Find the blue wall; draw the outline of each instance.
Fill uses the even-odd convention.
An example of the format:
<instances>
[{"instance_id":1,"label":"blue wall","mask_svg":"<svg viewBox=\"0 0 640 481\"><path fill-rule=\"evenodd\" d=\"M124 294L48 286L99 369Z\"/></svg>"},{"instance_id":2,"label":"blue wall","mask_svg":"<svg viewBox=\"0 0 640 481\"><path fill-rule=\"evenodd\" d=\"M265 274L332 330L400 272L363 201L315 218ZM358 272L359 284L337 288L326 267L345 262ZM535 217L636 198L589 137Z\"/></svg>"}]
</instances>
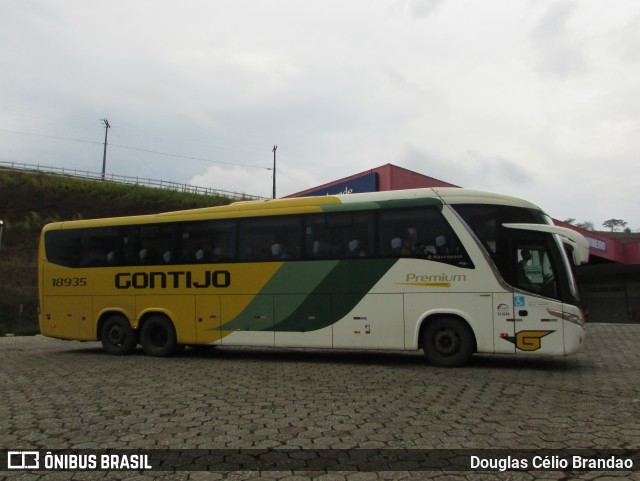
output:
<instances>
[{"instance_id":1,"label":"blue wall","mask_svg":"<svg viewBox=\"0 0 640 481\"><path fill-rule=\"evenodd\" d=\"M359 193L366 192L376 192L378 189L378 174L374 172L366 175L332 185L319 188L313 191L307 193L303 196L319 196L341 194Z\"/></svg>"}]
</instances>

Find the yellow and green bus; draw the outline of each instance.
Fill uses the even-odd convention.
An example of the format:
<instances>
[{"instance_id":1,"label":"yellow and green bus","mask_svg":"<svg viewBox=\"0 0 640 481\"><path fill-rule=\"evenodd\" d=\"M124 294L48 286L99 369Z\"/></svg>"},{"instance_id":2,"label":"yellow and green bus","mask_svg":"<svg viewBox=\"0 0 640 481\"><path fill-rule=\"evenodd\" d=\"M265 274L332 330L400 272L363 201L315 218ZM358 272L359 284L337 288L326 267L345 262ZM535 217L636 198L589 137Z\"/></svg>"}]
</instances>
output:
<instances>
[{"instance_id":1,"label":"yellow and green bus","mask_svg":"<svg viewBox=\"0 0 640 481\"><path fill-rule=\"evenodd\" d=\"M587 240L576 232L556 226L539 207L517 198L458 188L439 188L245 202L224 206L148 215L51 223L43 228L39 251L40 330L45 337L101 342L106 352L117 355L130 354L140 343L147 356L169 356L185 345L256 346L399 350L422 350L435 366L458 366L466 363L473 353L508 353L566 355L576 352L585 339L584 320L574 266L588 260Z\"/></svg>"}]
</instances>

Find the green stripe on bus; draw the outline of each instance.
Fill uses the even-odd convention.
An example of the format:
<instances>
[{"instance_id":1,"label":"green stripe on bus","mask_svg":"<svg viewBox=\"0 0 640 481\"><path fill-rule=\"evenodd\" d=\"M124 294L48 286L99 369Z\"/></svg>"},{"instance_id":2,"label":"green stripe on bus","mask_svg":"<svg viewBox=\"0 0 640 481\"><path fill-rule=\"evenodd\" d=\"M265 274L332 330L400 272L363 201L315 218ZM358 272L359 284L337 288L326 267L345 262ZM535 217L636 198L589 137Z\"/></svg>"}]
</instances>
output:
<instances>
[{"instance_id":1,"label":"green stripe on bus","mask_svg":"<svg viewBox=\"0 0 640 481\"><path fill-rule=\"evenodd\" d=\"M331 261L304 262L285 262L264 285L242 312L219 328L224 331L243 330L260 330L264 331L273 330L274 326L274 315L278 318L285 317L296 310L340 262L332 259ZM269 302L274 302L275 306L269 307Z\"/></svg>"},{"instance_id":2,"label":"green stripe on bus","mask_svg":"<svg viewBox=\"0 0 640 481\"><path fill-rule=\"evenodd\" d=\"M396 263L396 259L378 259L374 260L344 260L339 262L318 285L314 291L304 298L298 297L301 302L298 306L289 306L293 309L289 315L279 318L283 319L275 325L274 330L282 332L306 332L321 329L338 321L352 310L391 267Z\"/></svg>"},{"instance_id":3,"label":"green stripe on bus","mask_svg":"<svg viewBox=\"0 0 640 481\"><path fill-rule=\"evenodd\" d=\"M376 202L380 205L380 207L385 209L392 208L405 208L418 207L431 206L442 207L443 203L440 199L436 198L410 198L406 199L393 199L384 201L380 201Z\"/></svg>"},{"instance_id":4,"label":"green stripe on bus","mask_svg":"<svg viewBox=\"0 0 640 481\"><path fill-rule=\"evenodd\" d=\"M349 203L330 205L324 205L320 206L324 212L343 212L369 210L373 210L397 208L405 208L431 206L442 208L443 202L437 198L410 198L408 199L393 199L387 200Z\"/></svg>"},{"instance_id":5,"label":"green stripe on bus","mask_svg":"<svg viewBox=\"0 0 640 481\"><path fill-rule=\"evenodd\" d=\"M260 291L260 294L304 294L314 292L317 287L341 261L335 260L325 260L327 261L293 262L285 262L282 266L269 280Z\"/></svg>"},{"instance_id":6,"label":"green stripe on bus","mask_svg":"<svg viewBox=\"0 0 640 481\"><path fill-rule=\"evenodd\" d=\"M350 203L330 205L324 205L320 206L323 212L347 212L351 211L374 210L379 209L380 205L376 202L359 202L355 203Z\"/></svg>"},{"instance_id":7,"label":"green stripe on bus","mask_svg":"<svg viewBox=\"0 0 640 481\"><path fill-rule=\"evenodd\" d=\"M238 329L255 331L306 332L322 329L338 321L349 313L362 299L380 279L397 261L396 259L359 259L355 260L308 262L295 262L285 263L248 305L236 318L220 327L222 331L232 331ZM269 311L268 303L273 299L274 318L280 321L274 324L274 319L256 319L255 313Z\"/></svg>"}]
</instances>

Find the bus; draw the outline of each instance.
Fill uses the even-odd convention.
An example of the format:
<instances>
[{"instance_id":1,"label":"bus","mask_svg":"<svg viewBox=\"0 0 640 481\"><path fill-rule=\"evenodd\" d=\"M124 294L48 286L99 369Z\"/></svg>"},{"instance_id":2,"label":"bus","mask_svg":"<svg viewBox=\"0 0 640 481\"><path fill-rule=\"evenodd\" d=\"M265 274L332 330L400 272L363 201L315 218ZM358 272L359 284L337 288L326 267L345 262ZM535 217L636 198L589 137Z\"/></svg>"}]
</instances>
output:
<instances>
[{"instance_id":1,"label":"bus","mask_svg":"<svg viewBox=\"0 0 640 481\"><path fill-rule=\"evenodd\" d=\"M39 326L42 334L53 338L100 342L107 354L127 355L141 345L145 355L170 356L185 346L260 346L345 349L422 350L431 363L438 366L462 366L476 353L568 355L576 352L585 340L585 318L574 266L588 261L588 247L584 237L572 230L553 225L551 218L532 203L512 197L459 188L432 188L397 191L239 202L230 205L148 215L50 223L43 228L39 248Z\"/></svg>"}]
</instances>

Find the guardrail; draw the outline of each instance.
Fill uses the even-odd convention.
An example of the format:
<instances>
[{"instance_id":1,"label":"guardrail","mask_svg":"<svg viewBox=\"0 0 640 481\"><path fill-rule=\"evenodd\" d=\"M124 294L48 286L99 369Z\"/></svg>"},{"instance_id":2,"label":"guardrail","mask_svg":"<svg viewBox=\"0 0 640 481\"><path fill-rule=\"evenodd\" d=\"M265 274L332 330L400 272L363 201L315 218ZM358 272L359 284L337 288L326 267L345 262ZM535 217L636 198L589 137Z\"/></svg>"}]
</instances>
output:
<instances>
[{"instance_id":1,"label":"guardrail","mask_svg":"<svg viewBox=\"0 0 640 481\"><path fill-rule=\"evenodd\" d=\"M169 181L112 174L107 174L103 178L101 173L66 168L14 162L0 161L0 169L7 169L18 170L26 172L39 172L72 177L91 180L106 181L124 184L137 185L147 187L164 189L196 194L214 196L221 196L237 200L258 200L265 199L265 197L251 195L244 193L178 183Z\"/></svg>"}]
</instances>

